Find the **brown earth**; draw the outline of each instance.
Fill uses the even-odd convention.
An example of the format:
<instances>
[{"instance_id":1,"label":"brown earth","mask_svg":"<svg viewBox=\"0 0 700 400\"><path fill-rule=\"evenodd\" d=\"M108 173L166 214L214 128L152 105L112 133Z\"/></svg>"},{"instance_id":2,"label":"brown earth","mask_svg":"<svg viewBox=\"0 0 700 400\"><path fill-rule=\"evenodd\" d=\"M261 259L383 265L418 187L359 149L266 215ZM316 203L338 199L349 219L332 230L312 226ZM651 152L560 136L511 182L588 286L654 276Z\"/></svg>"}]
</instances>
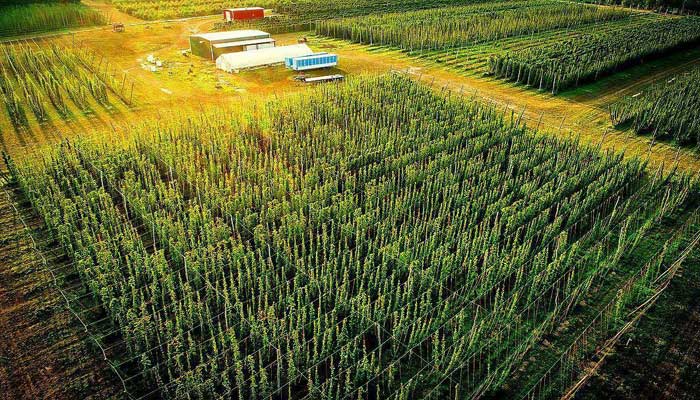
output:
<instances>
[{"instance_id":1,"label":"brown earth","mask_svg":"<svg viewBox=\"0 0 700 400\"><path fill-rule=\"evenodd\" d=\"M685 271L673 281L671 285L657 303L639 324L633 333L619 343L605 364L577 395L576 399L587 400L601 399L622 400L690 400L700 398L700 258L696 257L687 266Z\"/></svg>"},{"instance_id":2,"label":"brown earth","mask_svg":"<svg viewBox=\"0 0 700 400\"><path fill-rule=\"evenodd\" d=\"M114 374L89 345L86 335L72 316L56 290L51 277L45 270L41 258L35 250L24 226L6 196L4 183L0 182L0 225L2 229L0 235L0 400L43 399L71 400L78 399L120 399L122 396ZM31 231L39 222L35 219L27 219Z\"/></svg>"}]
</instances>

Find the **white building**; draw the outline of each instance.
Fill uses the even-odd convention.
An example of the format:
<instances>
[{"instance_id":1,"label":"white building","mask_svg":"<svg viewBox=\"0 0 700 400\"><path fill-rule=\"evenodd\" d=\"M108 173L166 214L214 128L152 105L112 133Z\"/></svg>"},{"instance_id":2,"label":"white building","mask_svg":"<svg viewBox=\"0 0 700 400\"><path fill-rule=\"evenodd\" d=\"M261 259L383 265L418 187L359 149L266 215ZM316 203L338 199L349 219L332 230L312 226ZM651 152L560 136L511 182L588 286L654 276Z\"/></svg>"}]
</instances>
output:
<instances>
[{"instance_id":1,"label":"white building","mask_svg":"<svg viewBox=\"0 0 700 400\"><path fill-rule=\"evenodd\" d=\"M310 55L314 52L305 44L297 44L295 45L274 47L236 53L223 54L217 58L216 63L219 69L229 72L236 72L241 70L279 64L284 64L286 57L296 57Z\"/></svg>"}]
</instances>

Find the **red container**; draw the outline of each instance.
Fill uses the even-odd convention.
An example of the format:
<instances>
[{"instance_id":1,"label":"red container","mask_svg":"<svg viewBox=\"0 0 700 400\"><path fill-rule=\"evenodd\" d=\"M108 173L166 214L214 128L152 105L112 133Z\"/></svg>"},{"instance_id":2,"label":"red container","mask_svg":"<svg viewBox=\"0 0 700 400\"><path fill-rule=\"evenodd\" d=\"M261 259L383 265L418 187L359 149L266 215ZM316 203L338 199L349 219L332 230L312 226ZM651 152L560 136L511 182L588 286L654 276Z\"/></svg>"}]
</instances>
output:
<instances>
[{"instance_id":1,"label":"red container","mask_svg":"<svg viewBox=\"0 0 700 400\"><path fill-rule=\"evenodd\" d=\"M242 8L228 9L224 10L224 18L226 21L243 20L248 20L263 19L265 15L264 14L264 8L258 7L252 8Z\"/></svg>"}]
</instances>

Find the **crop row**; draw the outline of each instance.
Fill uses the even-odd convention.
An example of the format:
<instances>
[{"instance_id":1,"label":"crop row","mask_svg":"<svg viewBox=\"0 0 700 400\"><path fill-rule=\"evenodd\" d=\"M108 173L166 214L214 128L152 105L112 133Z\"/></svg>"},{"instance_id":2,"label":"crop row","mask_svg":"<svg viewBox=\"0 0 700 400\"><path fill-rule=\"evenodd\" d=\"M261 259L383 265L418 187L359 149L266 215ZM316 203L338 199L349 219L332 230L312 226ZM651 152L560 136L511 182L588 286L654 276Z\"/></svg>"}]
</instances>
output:
<instances>
[{"instance_id":1,"label":"crop row","mask_svg":"<svg viewBox=\"0 0 700 400\"><path fill-rule=\"evenodd\" d=\"M36 3L21 5L0 6L0 37L14 36L75 27L101 25L107 22L106 17L97 11L81 4L52 2L43 4Z\"/></svg>"},{"instance_id":2,"label":"crop row","mask_svg":"<svg viewBox=\"0 0 700 400\"><path fill-rule=\"evenodd\" d=\"M620 5L629 7L650 9L655 10L673 12L677 10L679 12L693 12L697 13L700 9L700 3L696 0L584 0L590 3L609 5Z\"/></svg>"},{"instance_id":3,"label":"crop row","mask_svg":"<svg viewBox=\"0 0 700 400\"><path fill-rule=\"evenodd\" d=\"M583 25L621 19L632 15L629 11L617 8L605 8L581 4L544 1L522 1L524 2L490 3L412 12L319 21L316 25L316 33L323 35L370 45L387 45L410 51L423 51L442 50L467 46L508 37L528 35L552 29L563 28L567 29Z\"/></svg>"},{"instance_id":4,"label":"crop row","mask_svg":"<svg viewBox=\"0 0 700 400\"><path fill-rule=\"evenodd\" d=\"M462 74L471 74L478 76L488 73L490 57L510 52L515 52L535 47L552 44L559 43L572 38L587 35L593 27L598 32L604 32L615 31L624 27L640 26L650 21L659 20L667 17L654 14L634 14L629 17L597 24L586 24L565 29L551 29L525 36L514 36L462 47L442 49L415 51L403 51L408 55L456 72ZM319 43L334 46L348 46L347 42L326 36L319 36L315 38ZM391 46L375 46L375 50L379 51L395 49Z\"/></svg>"},{"instance_id":5,"label":"crop row","mask_svg":"<svg viewBox=\"0 0 700 400\"><path fill-rule=\"evenodd\" d=\"M658 56L673 50L696 43L700 38L700 17L673 17L648 22L642 25L626 27L614 31L598 32L594 30L588 34L550 45L533 47L522 51L515 51L492 57L489 61L490 73L496 77L510 80L540 89L555 92L588 82L631 65L638 64L651 57Z\"/></svg>"},{"instance_id":6,"label":"crop row","mask_svg":"<svg viewBox=\"0 0 700 400\"><path fill-rule=\"evenodd\" d=\"M40 45L28 42L0 46L0 96L7 114L14 125L19 127L29 124L29 113L33 114L38 123L48 121L54 111L61 119L69 119L76 108L83 113L89 113L93 111L91 99L106 107L110 107L111 97L116 97L127 103L131 101L121 94L126 92L126 76L117 77L110 71L109 66L103 59L86 49L55 43L47 43Z\"/></svg>"},{"instance_id":7,"label":"crop row","mask_svg":"<svg viewBox=\"0 0 700 400\"><path fill-rule=\"evenodd\" d=\"M476 3L483 0L388 0L379 1L363 0L351 0L347 1L335 0L324 1L318 0L267 0L259 1L249 0L239 1L234 4L230 2L219 0L197 0L193 1L181 0L114 0L115 5L122 11L147 20L220 14L223 9L233 7L258 6L273 10L277 17L271 19L278 19L292 25L308 24L314 20L348 16L397 11L405 11L438 7L444 6Z\"/></svg>"},{"instance_id":8,"label":"crop row","mask_svg":"<svg viewBox=\"0 0 700 400\"><path fill-rule=\"evenodd\" d=\"M63 143L36 160L10 164L12 174L56 238L73 258L82 280L120 331L128 351L118 365L134 365L162 396L180 398L380 398L393 399L454 397L456 388L445 377L459 377L459 396L498 391L526 352L557 325L585 295L599 290L606 275L627 272L618 262L665 215L685 205L692 186L687 182L647 176L644 163L530 133L522 124L490 107L437 93L400 75L351 80L343 85L321 87L301 97L278 98L253 115L224 112L144 125L119 144Z\"/></svg>"},{"instance_id":9,"label":"crop row","mask_svg":"<svg viewBox=\"0 0 700 400\"><path fill-rule=\"evenodd\" d=\"M690 71L677 76L668 81L659 82L645 89L642 93L632 96L628 96L610 106L610 114L612 123L617 126L630 124L634 130L640 133L651 133L656 137L673 139L682 144L700 144L700 68L696 67Z\"/></svg>"},{"instance_id":10,"label":"crop row","mask_svg":"<svg viewBox=\"0 0 700 400\"><path fill-rule=\"evenodd\" d=\"M535 47L560 43L573 38L588 35L593 27L599 33L615 31L621 28L643 25L649 21L658 20L665 17L650 14L648 15L636 15L632 18L627 18L594 25L586 25L564 30L551 30L527 36L517 36L467 47L437 51L416 53L421 58L461 72L468 72L482 75L488 72L490 58L504 53L521 51Z\"/></svg>"}]
</instances>

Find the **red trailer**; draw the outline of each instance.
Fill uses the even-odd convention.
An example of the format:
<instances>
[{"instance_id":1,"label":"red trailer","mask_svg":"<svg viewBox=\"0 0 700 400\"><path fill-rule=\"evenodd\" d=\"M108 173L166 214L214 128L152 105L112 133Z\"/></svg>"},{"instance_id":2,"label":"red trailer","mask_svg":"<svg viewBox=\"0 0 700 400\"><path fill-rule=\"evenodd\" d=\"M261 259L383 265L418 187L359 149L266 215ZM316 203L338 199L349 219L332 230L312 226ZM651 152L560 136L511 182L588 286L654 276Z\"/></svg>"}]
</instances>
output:
<instances>
[{"instance_id":1,"label":"red trailer","mask_svg":"<svg viewBox=\"0 0 700 400\"><path fill-rule=\"evenodd\" d=\"M252 7L248 8L239 8L225 9L223 12L225 21L229 22L239 20L250 20L263 19L265 15L264 8L260 7Z\"/></svg>"}]
</instances>

